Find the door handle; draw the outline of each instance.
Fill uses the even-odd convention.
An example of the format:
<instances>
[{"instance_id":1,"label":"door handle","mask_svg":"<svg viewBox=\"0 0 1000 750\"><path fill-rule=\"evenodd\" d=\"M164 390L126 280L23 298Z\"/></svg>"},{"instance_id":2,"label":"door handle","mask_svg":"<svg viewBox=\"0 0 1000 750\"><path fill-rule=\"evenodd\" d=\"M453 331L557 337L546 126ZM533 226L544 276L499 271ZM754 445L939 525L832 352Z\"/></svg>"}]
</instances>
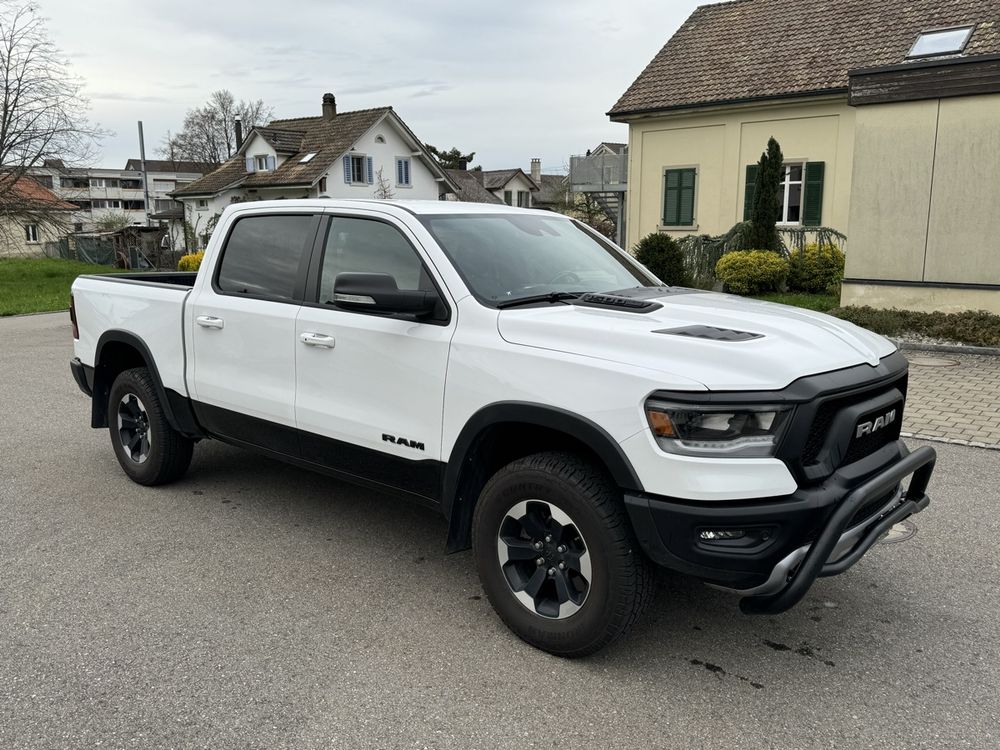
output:
<instances>
[{"instance_id":1,"label":"door handle","mask_svg":"<svg viewBox=\"0 0 1000 750\"><path fill-rule=\"evenodd\" d=\"M203 315L196 318L196 323L203 328L220 329L224 329L224 319L212 316Z\"/></svg>"},{"instance_id":2,"label":"door handle","mask_svg":"<svg viewBox=\"0 0 1000 750\"><path fill-rule=\"evenodd\" d=\"M322 334L311 332L305 332L300 334L299 338L301 342L308 346L332 349L336 346L334 337Z\"/></svg>"}]
</instances>

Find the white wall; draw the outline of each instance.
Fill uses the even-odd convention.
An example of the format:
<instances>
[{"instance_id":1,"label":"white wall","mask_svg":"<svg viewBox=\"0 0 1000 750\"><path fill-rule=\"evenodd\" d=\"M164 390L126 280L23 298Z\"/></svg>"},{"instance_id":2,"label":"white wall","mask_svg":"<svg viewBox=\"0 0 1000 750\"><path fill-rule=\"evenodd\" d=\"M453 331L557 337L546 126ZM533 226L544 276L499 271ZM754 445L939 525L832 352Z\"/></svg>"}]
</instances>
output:
<instances>
[{"instance_id":1,"label":"white wall","mask_svg":"<svg viewBox=\"0 0 1000 750\"><path fill-rule=\"evenodd\" d=\"M436 181L433 173L420 157L411 155L414 150L407 144L391 121L386 118L355 144L353 153L373 156L375 184L351 185L345 183L342 159L338 159L327 172L326 191L321 195L333 198L373 198L377 187L377 173L380 167L389 183L395 200L438 200L444 184ZM397 185L395 162L397 157L409 156L411 161L411 187ZM384 143L377 143L378 135L384 139Z\"/></svg>"},{"instance_id":2,"label":"white wall","mask_svg":"<svg viewBox=\"0 0 1000 750\"><path fill-rule=\"evenodd\" d=\"M496 196L502 201L504 200L504 193L508 190L512 192L511 205L517 207L517 191L527 191L529 195L528 207L532 206L531 199L531 195L534 189L534 185L526 178L518 173L500 189L491 191Z\"/></svg>"}]
</instances>

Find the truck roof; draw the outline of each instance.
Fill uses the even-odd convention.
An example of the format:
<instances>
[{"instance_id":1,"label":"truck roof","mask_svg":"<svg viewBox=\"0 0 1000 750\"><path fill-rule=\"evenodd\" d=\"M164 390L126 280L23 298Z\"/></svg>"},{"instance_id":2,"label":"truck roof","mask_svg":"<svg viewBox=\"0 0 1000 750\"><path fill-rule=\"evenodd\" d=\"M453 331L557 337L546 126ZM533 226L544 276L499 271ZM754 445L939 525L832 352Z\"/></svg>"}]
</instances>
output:
<instances>
[{"instance_id":1,"label":"truck roof","mask_svg":"<svg viewBox=\"0 0 1000 750\"><path fill-rule=\"evenodd\" d=\"M358 199L312 198L310 199L286 199L233 204L240 209L253 208L286 208L307 206L338 207L358 207L362 205L372 207L394 207L417 215L466 214L501 214L520 213L561 215L546 210L519 208L506 205L489 204L457 201Z\"/></svg>"}]
</instances>

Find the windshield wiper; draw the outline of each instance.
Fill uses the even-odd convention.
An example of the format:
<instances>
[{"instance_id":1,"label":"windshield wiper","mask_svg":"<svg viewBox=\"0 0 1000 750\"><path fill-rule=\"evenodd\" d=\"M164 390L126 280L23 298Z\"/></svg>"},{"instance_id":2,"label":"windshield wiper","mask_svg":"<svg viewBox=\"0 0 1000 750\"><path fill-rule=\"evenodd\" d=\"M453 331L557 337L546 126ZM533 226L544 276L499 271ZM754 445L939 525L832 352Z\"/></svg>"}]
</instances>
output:
<instances>
[{"instance_id":1,"label":"windshield wiper","mask_svg":"<svg viewBox=\"0 0 1000 750\"><path fill-rule=\"evenodd\" d=\"M548 302L553 303L578 298L587 292L551 292L545 294L533 295L514 299L501 301L496 304L497 309L503 309L528 304L542 302Z\"/></svg>"}]
</instances>

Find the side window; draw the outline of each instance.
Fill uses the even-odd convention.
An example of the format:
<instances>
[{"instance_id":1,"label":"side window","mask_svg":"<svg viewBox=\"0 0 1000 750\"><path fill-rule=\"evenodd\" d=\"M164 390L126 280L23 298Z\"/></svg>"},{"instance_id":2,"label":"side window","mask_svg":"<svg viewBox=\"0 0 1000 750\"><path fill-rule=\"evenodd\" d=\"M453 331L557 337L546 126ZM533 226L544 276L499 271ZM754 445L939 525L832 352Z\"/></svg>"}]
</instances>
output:
<instances>
[{"instance_id":1,"label":"side window","mask_svg":"<svg viewBox=\"0 0 1000 750\"><path fill-rule=\"evenodd\" d=\"M338 274L346 272L385 273L393 276L399 289L432 291L434 287L414 249L397 229L381 221L344 217L332 217L324 249L321 271L320 292L319 302L328 304L333 298L335 280Z\"/></svg>"},{"instance_id":2,"label":"side window","mask_svg":"<svg viewBox=\"0 0 1000 750\"><path fill-rule=\"evenodd\" d=\"M268 297L278 300L292 300L301 260L314 235L314 216L306 214L296 215L267 215L246 217L238 220L229 235L222 257L217 279L217 287L222 292Z\"/></svg>"}]
</instances>

